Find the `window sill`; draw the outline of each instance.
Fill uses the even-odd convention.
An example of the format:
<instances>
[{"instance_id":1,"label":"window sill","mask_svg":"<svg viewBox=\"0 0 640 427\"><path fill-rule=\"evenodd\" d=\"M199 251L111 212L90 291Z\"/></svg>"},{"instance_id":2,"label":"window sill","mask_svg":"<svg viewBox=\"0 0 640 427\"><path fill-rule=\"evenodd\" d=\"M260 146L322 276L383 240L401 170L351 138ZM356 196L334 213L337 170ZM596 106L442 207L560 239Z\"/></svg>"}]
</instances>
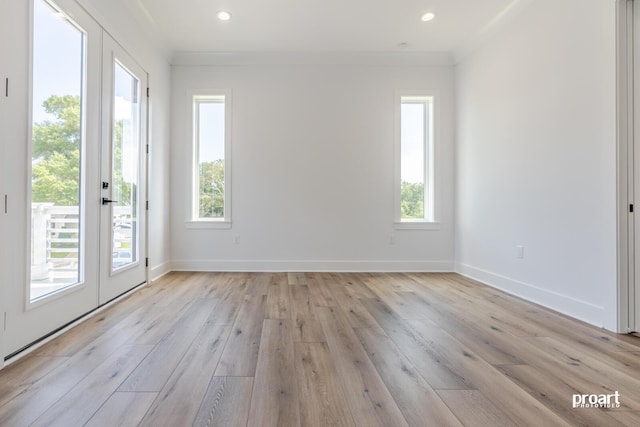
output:
<instances>
[{"instance_id":1,"label":"window sill","mask_svg":"<svg viewBox=\"0 0 640 427\"><path fill-rule=\"evenodd\" d=\"M411 221L404 221L400 222L396 221L394 224L394 229L399 230L441 230L441 223L437 222Z\"/></svg>"},{"instance_id":2,"label":"window sill","mask_svg":"<svg viewBox=\"0 0 640 427\"><path fill-rule=\"evenodd\" d=\"M232 222L224 220L189 220L191 221L186 221L185 225L187 229L232 229Z\"/></svg>"}]
</instances>

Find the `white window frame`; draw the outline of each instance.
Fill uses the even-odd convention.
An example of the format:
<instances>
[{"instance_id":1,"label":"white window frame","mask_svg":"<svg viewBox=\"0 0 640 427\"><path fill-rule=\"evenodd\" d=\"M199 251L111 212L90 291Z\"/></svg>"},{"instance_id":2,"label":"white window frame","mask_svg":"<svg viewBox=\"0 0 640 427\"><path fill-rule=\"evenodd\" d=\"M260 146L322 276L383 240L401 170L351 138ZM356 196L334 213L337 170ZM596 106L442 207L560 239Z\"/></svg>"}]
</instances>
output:
<instances>
[{"instance_id":1,"label":"white window frame","mask_svg":"<svg viewBox=\"0 0 640 427\"><path fill-rule=\"evenodd\" d=\"M86 204L87 194L85 190L87 178L86 158L87 152L87 137L88 95L89 91L87 75L89 64L88 56L89 46L89 33L84 26L75 20L71 12L73 6L66 5L64 0L42 0L50 8L52 13L82 34L82 61L80 107L80 113L79 182L79 210L78 214L79 228L78 251L78 281L32 299L31 260L33 247L32 230L31 224L32 218L30 213L28 217L26 256L26 276L24 300L25 312L63 298L70 294L83 290L87 285L85 274L87 269L86 237L87 203ZM33 151L33 122L34 63L35 27L34 29L35 0L31 0L29 4L29 49L28 112L29 122L27 129L27 143L29 160L27 164L27 207L26 212L32 212L32 182L33 166L31 158Z\"/></svg>"},{"instance_id":2,"label":"white window frame","mask_svg":"<svg viewBox=\"0 0 640 427\"><path fill-rule=\"evenodd\" d=\"M438 210L438 203L436 191L436 172L437 164L436 159L439 128L438 122L439 112L439 92L431 90L397 90L395 94L394 102L395 108L394 143L394 228L400 230L436 230L440 229ZM425 133L425 167L424 188L425 214L424 218L416 219L402 219L401 214L401 187L402 183L401 172L401 106L405 98L427 98L432 107L428 111L428 118L430 125Z\"/></svg>"},{"instance_id":3,"label":"white window frame","mask_svg":"<svg viewBox=\"0 0 640 427\"><path fill-rule=\"evenodd\" d=\"M231 170L232 160L231 140L232 119L231 115L232 95L230 88L222 90L198 90L190 91L188 96L189 114L189 139L192 151L191 160L191 171L190 190L191 200L188 206L187 221L187 228L231 229L232 222L231 218ZM197 105L201 102L224 100L225 121L224 176L225 181L224 218L199 218L199 145Z\"/></svg>"}]
</instances>

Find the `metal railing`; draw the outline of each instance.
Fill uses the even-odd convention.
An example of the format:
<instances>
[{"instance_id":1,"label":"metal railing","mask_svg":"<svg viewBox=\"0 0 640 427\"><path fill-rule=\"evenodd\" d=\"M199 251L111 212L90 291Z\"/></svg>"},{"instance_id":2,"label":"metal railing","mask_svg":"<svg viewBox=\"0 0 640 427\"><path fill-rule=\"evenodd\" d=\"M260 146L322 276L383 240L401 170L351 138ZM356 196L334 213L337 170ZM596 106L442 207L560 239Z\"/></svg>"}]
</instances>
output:
<instances>
[{"instance_id":1,"label":"metal railing","mask_svg":"<svg viewBox=\"0 0 640 427\"><path fill-rule=\"evenodd\" d=\"M32 203L31 242L31 281L42 281L59 278L76 272L77 277L81 237L80 210L78 206L59 206L49 203ZM132 211L131 206L113 206L113 238L114 252L125 246L123 242L131 242L131 231L133 226ZM129 231L123 233L123 229Z\"/></svg>"}]
</instances>

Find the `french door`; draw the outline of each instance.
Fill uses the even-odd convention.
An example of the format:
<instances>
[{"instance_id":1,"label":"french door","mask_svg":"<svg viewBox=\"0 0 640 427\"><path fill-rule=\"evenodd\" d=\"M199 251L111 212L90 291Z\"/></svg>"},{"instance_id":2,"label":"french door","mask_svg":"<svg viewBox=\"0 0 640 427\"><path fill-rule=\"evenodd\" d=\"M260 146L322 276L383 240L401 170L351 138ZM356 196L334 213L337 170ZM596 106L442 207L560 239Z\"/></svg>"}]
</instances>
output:
<instances>
[{"instance_id":1,"label":"french door","mask_svg":"<svg viewBox=\"0 0 640 427\"><path fill-rule=\"evenodd\" d=\"M6 190L8 203L2 220L3 244L0 292L6 316L4 344L0 335L1 356L10 355L145 281L146 275L146 133L147 121L146 74L74 0L3 0L16 22L6 29L0 28L0 36L6 40L11 37L12 70L2 107L4 150L3 178L12 181ZM24 39L14 34L29 34Z\"/></svg>"},{"instance_id":2,"label":"french door","mask_svg":"<svg viewBox=\"0 0 640 427\"><path fill-rule=\"evenodd\" d=\"M13 159L8 207L10 239L14 248L6 265L10 277L5 286L7 320L4 353L10 354L96 307L98 292L98 248L95 244L99 239L99 206L95 202L99 196L95 183L99 178L95 164L99 157L100 121L101 28L74 1L62 0L52 3L42 0L23 2L28 11L12 16L24 16L26 21L18 34L30 34L24 39L10 35L15 43L24 43L26 70L10 79L9 96L17 120L6 123L14 129L15 139L7 146L8 158Z\"/></svg>"},{"instance_id":3,"label":"french door","mask_svg":"<svg viewBox=\"0 0 640 427\"><path fill-rule=\"evenodd\" d=\"M103 101L103 131L101 215L103 219L101 225L100 304L105 303L146 280L146 153L147 77L144 71L115 41L105 34L104 40Z\"/></svg>"},{"instance_id":4,"label":"french door","mask_svg":"<svg viewBox=\"0 0 640 427\"><path fill-rule=\"evenodd\" d=\"M634 200L637 207L640 203L640 159L640 39L640 9L635 2L627 2L627 12L632 18L630 23L628 22L630 38L627 42L631 45L632 52L629 56L631 63L631 75L633 91L631 95L633 104L630 131L632 149L629 157L630 181L629 185L631 189L630 200ZM630 269L631 277L628 296L629 324L630 332L640 332L640 214L635 207L632 219L631 229L633 246L631 251L633 267Z\"/></svg>"}]
</instances>

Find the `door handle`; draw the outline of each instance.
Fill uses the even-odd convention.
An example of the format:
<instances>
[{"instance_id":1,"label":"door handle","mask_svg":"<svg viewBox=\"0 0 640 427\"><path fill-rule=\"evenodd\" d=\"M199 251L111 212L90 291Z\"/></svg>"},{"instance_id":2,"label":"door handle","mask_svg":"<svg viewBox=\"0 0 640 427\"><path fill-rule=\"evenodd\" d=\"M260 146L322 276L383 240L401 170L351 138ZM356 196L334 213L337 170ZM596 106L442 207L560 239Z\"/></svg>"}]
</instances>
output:
<instances>
[{"instance_id":1,"label":"door handle","mask_svg":"<svg viewBox=\"0 0 640 427\"><path fill-rule=\"evenodd\" d=\"M103 197L102 200L102 205L106 205L110 203L118 203L118 201L107 199L109 198Z\"/></svg>"}]
</instances>

